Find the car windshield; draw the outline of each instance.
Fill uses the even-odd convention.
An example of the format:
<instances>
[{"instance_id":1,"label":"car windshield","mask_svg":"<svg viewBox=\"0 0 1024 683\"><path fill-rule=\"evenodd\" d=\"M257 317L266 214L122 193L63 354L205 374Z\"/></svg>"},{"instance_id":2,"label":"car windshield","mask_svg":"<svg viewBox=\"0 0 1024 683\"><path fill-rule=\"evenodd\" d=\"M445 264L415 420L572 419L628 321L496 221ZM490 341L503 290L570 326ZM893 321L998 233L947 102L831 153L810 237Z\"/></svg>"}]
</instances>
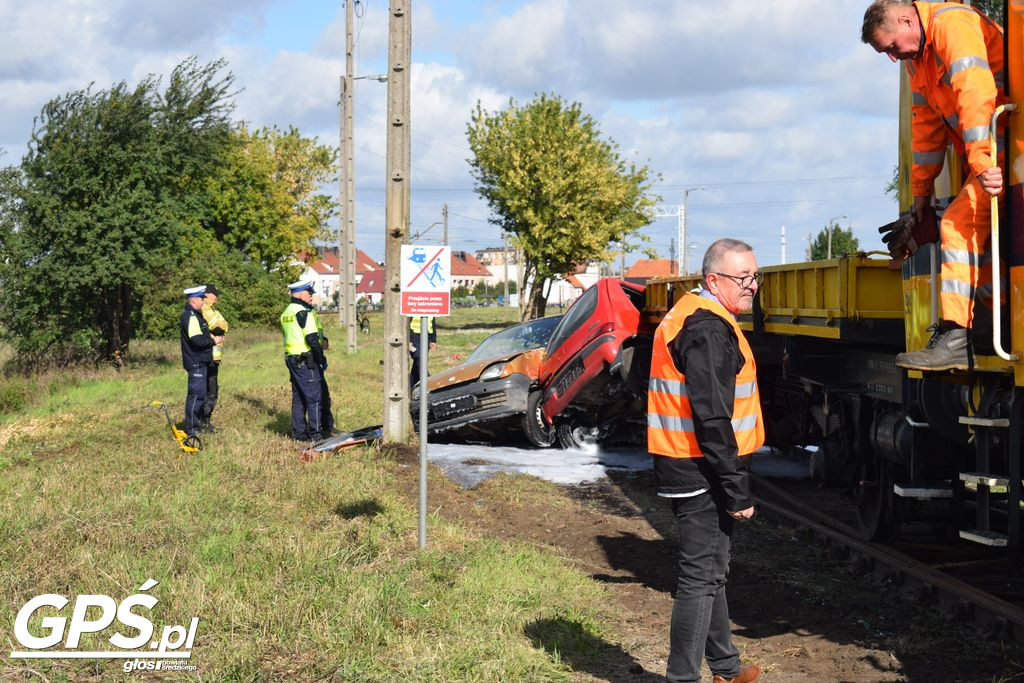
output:
<instances>
[{"instance_id":1,"label":"car windshield","mask_svg":"<svg viewBox=\"0 0 1024 683\"><path fill-rule=\"evenodd\" d=\"M542 347L546 344L552 332L560 320L562 316L553 316L524 323L499 332L487 338L467 357L466 363L491 357L511 355Z\"/></svg>"}]
</instances>

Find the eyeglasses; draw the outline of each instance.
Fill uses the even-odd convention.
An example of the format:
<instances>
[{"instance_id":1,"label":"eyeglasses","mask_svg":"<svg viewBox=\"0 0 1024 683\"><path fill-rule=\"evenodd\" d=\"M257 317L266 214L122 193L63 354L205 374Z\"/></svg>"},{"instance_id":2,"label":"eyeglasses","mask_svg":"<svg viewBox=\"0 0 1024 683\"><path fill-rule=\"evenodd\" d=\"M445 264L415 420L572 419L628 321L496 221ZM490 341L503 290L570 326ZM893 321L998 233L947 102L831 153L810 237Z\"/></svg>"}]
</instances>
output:
<instances>
[{"instance_id":1,"label":"eyeglasses","mask_svg":"<svg viewBox=\"0 0 1024 683\"><path fill-rule=\"evenodd\" d=\"M727 278L735 282L741 289L750 289L755 282L758 287L762 285L764 277L762 273L758 272L751 275L737 276L716 272L716 275Z\"/></svg>"}]
</instances>

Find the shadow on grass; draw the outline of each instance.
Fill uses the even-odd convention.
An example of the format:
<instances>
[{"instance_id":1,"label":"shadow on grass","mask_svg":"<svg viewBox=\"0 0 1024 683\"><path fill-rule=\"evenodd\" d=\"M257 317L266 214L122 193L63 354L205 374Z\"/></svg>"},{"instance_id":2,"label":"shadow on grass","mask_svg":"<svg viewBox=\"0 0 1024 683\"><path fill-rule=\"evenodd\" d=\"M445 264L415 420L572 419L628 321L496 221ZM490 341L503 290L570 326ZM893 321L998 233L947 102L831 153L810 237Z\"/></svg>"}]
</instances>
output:
<instances>
[{"instance_id":1,"label":"shadow on grass","mask_svg":"<svg viewBox=\"0 0 1024 683\"><path fill-rule=\"evenodd\" d=\"M271 418L269 422L263 426L265 429L276 434L284 436L291 436L291 415L276 410L263 400L254 396L243 394L235 394L234 397L243 402L261 411Z\"/></svg>"},{"instance_id":2,"label":"shadow on grass","mask_svg":"<svg viewBox=\"0 0 1024 683\"><path fill-rule=\"evenodd\" d=\"M384 508L375 499L363 499L349 503L341 503L336 506L334 513L345 519L353 519L359 517L373 517L384 512Z\"/></svg>"},{"instance_id":3,"label":"shadow on grass","mask_svg":"<svg viewBox=\"0 0 1024 683\"><path fill-rule=\"evenodd\" d=\"M586 672L599 679L617 683L644 681L664 681L663 677L644 670L640 663L620 647L590 633L584 625L578 621L564 618L549 618L534 621L524 625L524 633L536 647L542 648L550 655L559 659L574 671Z\"/></svg>"}]
</instances>

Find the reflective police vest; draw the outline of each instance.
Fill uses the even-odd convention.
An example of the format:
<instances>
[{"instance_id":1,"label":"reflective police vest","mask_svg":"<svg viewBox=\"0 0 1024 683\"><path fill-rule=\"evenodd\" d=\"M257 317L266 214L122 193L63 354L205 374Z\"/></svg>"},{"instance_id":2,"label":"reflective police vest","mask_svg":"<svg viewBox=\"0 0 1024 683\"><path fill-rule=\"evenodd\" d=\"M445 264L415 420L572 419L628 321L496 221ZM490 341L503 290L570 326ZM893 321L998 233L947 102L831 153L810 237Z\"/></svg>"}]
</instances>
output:
<instances>
[{"instance_id":1,"label":"reflective police vest","mask_svg":"<svg viewBox=\"0 0 1024 683\"><path fill-rule=\"evenodd\" d=\"M208 304L204 304L201 310L204 318L211 332L218 329L222 330L221 334L227 332L229 326L226 320L220 312ZM212 350L213 362L220 362L222 359L222 354L223 348L222 344L215 344Z\"/></svg>"},{"instance_id":2,"label":"reflective police vest","mask_svg":"<svg viewBox=\"0 0 1024 683\"><path fill-rule=\"evenodd\" d=\"M322 328L315 311L299 303L293 302L286 307L280 318L280 322L284 339L285 355L299 355L309 352L310 348L305 338L308 334L316 333L322 341L323 335ZM302 311L307 311L305 326L300 328L296 315Z\"/></svg>"},{"instance_id":3,"label":"reflective police vest","mask_svg":"<svg viewBox=\"0 0 1024 683\"><path fill-rule=\"evenodd\" d=\"M410 317L410 328L413 333L418 335L421 331L420 317ZM428 334L434 334L434 320L433 316L427 316L428 320L427 329Z\"/></svg>"},{"instance_id":4,"label":"reflective police vest","mask_svg":"<svg viewBox=\"0 0 1024 683\"><path fill-rule=\"evenodd\" d=\"M749 345L742 331L727 310L718 302L687 292L666 316L657 329L654 342L648 396L648 449L651 453L678 458L694 458L703 457L697 441L691 407L686 388L686 379L673 362L669 346L682 329L686 319L700 309L708 310L727 321L734 331L745 362L736 378L732 420L739 455L748 455L764 444L765 435L756 379L756 365Z\"/></svg>"}]
</instances>

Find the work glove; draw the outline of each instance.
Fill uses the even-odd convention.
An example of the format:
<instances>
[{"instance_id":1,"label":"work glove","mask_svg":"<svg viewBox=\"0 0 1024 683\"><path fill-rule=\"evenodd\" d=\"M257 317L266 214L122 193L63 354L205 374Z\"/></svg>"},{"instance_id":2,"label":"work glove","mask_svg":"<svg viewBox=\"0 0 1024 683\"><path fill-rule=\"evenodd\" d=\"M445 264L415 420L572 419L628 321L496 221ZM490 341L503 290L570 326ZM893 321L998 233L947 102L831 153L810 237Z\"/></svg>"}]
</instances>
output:
<instances>
[{"instance_id":1,"label":"work glove","mask_svg":"<svg viewBox=\"0 0 1024 683\"><path fill-rule=\"evenodd\" d=\"M321 370L325 373L328 367L328 363L325 359L321 365Z\"/></svg>"},{"instance_id":2,"label":"work glove","mask_svg":"<svg viewBox=\"0 0 1024 683\"><path fill-rule=\"evenodd\" d=\"M921 245L938 241L939 235L935 213L933 207L926 207L919 213L910 213L892 222L880 227L878 230L893 260L902 261L915 253Z\"/></svg>"}]
</instances>

